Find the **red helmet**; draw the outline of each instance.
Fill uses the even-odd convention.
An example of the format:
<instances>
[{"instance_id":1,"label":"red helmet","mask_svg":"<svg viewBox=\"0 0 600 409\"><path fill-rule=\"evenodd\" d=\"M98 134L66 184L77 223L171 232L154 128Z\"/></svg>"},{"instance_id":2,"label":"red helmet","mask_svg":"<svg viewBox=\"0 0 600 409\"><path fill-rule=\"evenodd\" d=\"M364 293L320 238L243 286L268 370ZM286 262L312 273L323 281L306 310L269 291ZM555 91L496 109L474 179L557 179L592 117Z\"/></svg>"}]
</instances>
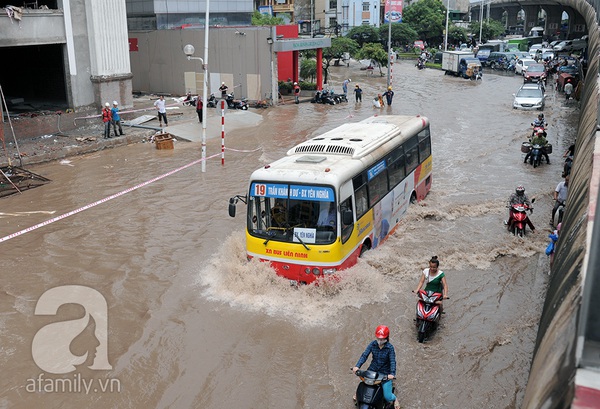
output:
<instances>
[{"instance_id":1,"label":"red helmet","mask_svg":"<svg viewBox=\"0 0 600 409\"><path fill-rule=\"evenodd\" d=\"M389 337L389 334L390 332L388 327L384 325L381 325L377 327L375 332L376 338L381 339L385 339Z\"/></svg>"}]
</instances>

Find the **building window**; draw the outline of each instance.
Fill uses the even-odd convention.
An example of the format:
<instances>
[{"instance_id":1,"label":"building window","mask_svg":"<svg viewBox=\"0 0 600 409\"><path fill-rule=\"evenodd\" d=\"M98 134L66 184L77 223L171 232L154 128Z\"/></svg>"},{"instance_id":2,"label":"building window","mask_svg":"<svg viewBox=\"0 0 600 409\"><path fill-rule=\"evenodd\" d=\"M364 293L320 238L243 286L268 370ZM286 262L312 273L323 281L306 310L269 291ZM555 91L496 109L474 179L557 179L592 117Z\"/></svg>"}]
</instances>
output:
<instances>
[{"instance_id":1,"label":"building window","mask_svg":"<svg viewBox=\"0 0 600 409\"><path fill-rule=\"evenodd\" d=\"M334 28L337 26L337 19L334 17L330 17L329 20L329 27Z\"/></svg>"},{"instance_id":2,"label":"building window","mask_svg":"<svg viewBox=\"0 0 600 409\"><path fill-rule=\"evenodd\" d=\"M369 26L371 25L369 20L363 20L362 23L363 26Z\"/></svg>"},{"instance_id":3,"label":"building window","mask_svg":"<svg viewBox=\"0 0 600 409\"><path fill-rule=\"evenodd\" d=\"M368 2L364 2L363 1L362 6L364 12L368 12L369 11L370 3Z\"/></svg>"},{"instance_id":4,"label":"building window","mask_svg":"<svg viewBox=\"0 0 600 409\"><path fill-rule=\"evenodd\" d=\"M337 5L338 1L336 0L329 0L329 9L336 9L337 11Z\"/></svg>"}]
</instances>

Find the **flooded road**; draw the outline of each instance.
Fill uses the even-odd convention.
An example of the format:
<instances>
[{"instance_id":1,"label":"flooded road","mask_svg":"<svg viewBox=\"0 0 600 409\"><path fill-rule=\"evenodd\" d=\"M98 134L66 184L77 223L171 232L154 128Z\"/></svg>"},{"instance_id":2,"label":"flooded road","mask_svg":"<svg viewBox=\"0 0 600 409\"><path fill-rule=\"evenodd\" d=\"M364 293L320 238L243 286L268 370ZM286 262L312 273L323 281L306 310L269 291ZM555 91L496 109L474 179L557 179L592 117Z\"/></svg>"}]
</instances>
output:
<instances>
[{"instance_id":1,"label":"flooded road","mask_svg":"<svg viewBox=\"0 0 600 409\"><path fill-rule=\"evenodd\" d=\"M369 99L384 90L385 78L372 78L356 68L332 67L333 85L349 76L364 89L363 102L328 106L306 103L265 110L261 125L228 133L227 147L249 152L227 152L224 168L217 157L208 161L206 174L196 165L32 231L1 243L0 354L0 408L341 408L350 408L358 380L350 371L380 323L389 325L398 363L396 389L403 408L518 408L523 398L549 269L545 254L553 190L560 180L561 156L576 134L576 102L566 103L549 86L546 113L549 140L554 146L553 163L534 169L524 163L520 149L538 112L513 111L512 96L522 82L521 76L485 74L481 83L445 76L439 70L418 70L408 61L394 65L394 79L400 79L392 107L374 109ZM294 289L259 262L246 263L244 252L244 211L238 206L237 218L227 216L228 197L245 192L251 171L281 157L292 146L342 124L375 114L422 114L432 120L433 188L421 205L412 206L395 235L383 246L369 253L335 285ZM52 180L48 185L0 201L0 238L98 201L189 164L200 157L200 144L178 143L174 151L161 151L143 143L71 159L70 166L52 162L29 169ZM428 343L418 344L413 321L416 300L412 291L432 255L440 256L440 268L446 272L450 295L439 330ZM538 232L521 239L510 236L501 222L508 215L504 204L515 186L522 183L537 202L532 218ZM78 298L97 308L85 308L68 298L72 293L59 294L58 311L36 315L36 303L48 289L68 285L92 288L106 300L107 320L90 292ZM51 362L61 349L55 340L62 337L73 341L66 347L72 356L85 356L84 362L73 362L77 370L55 376L42 362ZM71 333L57 330L60 322L82 322L84 330ZM220 152L220 140L215 137L208 140L208 156ZM93 369L105 351L110 368Z\"/></svg>"}]
</instances>

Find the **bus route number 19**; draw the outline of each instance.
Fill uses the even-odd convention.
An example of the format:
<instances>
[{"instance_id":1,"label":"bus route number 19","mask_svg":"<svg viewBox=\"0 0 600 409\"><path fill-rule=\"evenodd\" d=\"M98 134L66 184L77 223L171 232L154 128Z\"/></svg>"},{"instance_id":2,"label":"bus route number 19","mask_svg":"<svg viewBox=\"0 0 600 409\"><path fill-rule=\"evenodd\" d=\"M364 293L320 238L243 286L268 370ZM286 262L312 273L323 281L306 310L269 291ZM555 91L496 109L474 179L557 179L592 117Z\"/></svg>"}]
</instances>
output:
<instances>
[{"instance_id":1,"label":"bus route number 19","mask_svg":"<svg viewBox=\"0 0 600 409\"><path fill-rule=\"evenodd\" d=\"M255 184L255 189L254 196L265 196L266 194L266 185L262 184Z\"/></svg>"}]
</instances>

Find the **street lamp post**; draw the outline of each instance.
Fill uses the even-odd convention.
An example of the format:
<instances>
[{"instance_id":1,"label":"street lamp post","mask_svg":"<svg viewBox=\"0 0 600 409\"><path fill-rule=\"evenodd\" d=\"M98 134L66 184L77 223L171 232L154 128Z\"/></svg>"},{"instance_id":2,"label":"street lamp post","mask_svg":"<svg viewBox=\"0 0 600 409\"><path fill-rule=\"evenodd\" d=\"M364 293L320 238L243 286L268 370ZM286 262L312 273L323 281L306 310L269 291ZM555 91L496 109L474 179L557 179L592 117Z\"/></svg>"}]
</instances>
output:
<instances>
[{"instance_id":1,"label":"street lamp post","mask_svg":"<svg viewBox=\"0 0 600 409\"><path fill-rule=\"evenodd\" d=\"M479 44L481 44L482 40L482 30L483 18L483 14L484 0L481 1L480 10L480 25L479 40Z\"/></svg>"},{"instance_id":2,"label":"street lamp post","mask_svg":"<svg viewBox=\"0 0 600 409\"><path fill-rule=\"evenodd\" d=\"M445 39L445 51L447 51L448 47L448 39L449 21L449 6L450 0L447 0L447 7L446 20Z\"/></svg>"},{"instance_id":3,"label":"street lamp post","mask_svg":"<svg viewBox=\"0 0 600 409\"><path fill-rule=\"evenodd\" d=\"M208 56L209 34L209 5L210 1L206 0L205 25L205 31L204 58L194 57L195 49L193 45L189 44L184 47L184 53L187 57L188 60L200 60L203 68L203 92L202 101L203 105L202 116L202 151L201 155L202 161L201 168L202 172L206 172L206 137L207 115L207 106L208 72Z\"/></svg>"}]
</instances>

